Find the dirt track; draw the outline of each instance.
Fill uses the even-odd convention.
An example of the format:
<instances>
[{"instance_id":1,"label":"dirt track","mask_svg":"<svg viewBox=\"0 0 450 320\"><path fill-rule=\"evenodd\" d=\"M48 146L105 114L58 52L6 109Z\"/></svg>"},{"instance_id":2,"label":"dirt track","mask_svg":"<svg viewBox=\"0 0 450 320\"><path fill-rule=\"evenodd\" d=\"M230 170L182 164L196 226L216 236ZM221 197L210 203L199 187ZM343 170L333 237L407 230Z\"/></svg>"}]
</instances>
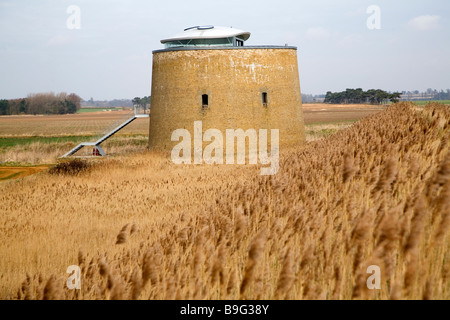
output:
<instances>
[{"instance_id":1,"label":"dirt track","mask_svg":"<svg viewBox=\"0 0 450 320\"><path fill-rule=\"evenodd\" d=\"M3 181L13 179L22 178L48 169L48 166L35 166L31 167L0 167L0 182Z\"/></svg>"}]
</instances>

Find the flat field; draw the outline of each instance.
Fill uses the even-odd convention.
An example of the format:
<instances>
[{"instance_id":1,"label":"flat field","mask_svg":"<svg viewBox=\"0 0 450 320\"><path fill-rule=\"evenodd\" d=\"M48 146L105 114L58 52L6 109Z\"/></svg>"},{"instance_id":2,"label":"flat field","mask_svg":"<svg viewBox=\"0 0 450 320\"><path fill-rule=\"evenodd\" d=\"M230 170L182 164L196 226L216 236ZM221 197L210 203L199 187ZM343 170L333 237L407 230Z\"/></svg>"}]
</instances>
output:
<instances>
[{"instance_id":1,"label":"flat field","mask_svg":"<svg viewBox=\"0 0 450 320\"><path fill-rule=\"evenodd\" d=\"M0 161L3 165L46 164L56 163L58 158L81 142L94 141L125 121L133 115L130 111L116 111L106 112L102 111L67 115L45 115L31 116L27 115L15 116L0 116ZM148 144L149 118L138 118L102 145L103 149L110 155L129 154L145 150ZM84 148L76 154L85 157L92 154L92 149Z\"/></svg>"},{"instance_id":2,"label":"flat field","mask_svg":"<svg viewBox=\"0 0 450 320\"><path fill-rule=\"evenodd\" d=\"M436 104L417 110L413 104L401 103L378 112L334 133L281 153L279 172L273 176L260 176L259 165L174 165L167 154L144 151L137 154L90 160L81 167L69 162L72 170L54 172L46 171L23 178L0 182L0 299L345 299L450 299L450 108ZM67 267L76 264L81 267L81 290L67 289ZM379 268L380 289L372 290L367 287L368 269L371 265Z\"/></svg>"},{"instance_id":3,"label":"flat field","mask_svg":"<svg viewBox=\"0 0 450 320\"><path fill-rule=\"evenodd\" d=\"M89 112L77 114L59 115L36 115L0 116L0 137L50 137L54 136L58 137L65 136L87 136L98 135L110 128L115 124L125 120L133 115L131 111L116 111L102 112ZM148 134L149 128L149 119L143 118L136 120L120 132L124 134Z\"/></svg>"},{"instance_id":4,"label":"flat field","mask_svg":"<svg viewBox=\"0 0 450 320\"><path fill-rule=\"evenodd\" d=\"M341 105L319 104L303 104L303 110L305 123L306 125L315 124L342 123L349 122L351 123L373 114L384 110L386 106L358 105L360 104L352 105Z\"/></svg>"},{"instance_id":5,"label":"flat field","mask_svg":"<svg viewBox=\"0 0 450 320\"><path fill-rule=\"evenodd\" d=\"M58 137L67 136L85 136L96 135L106 130L116 123L124 120L133 115L128 111L101 111L97 112L89 112L77 114L63 115L40 115L0 116L0 137L49 137L54 136ZM365 105L351 105L305 104L303 106L305 125L344 122L353 122L385 109L385 107L377 107ZM149 130L149 119L142 118L136 120L131 124L120 132L120 134L148 134Z\"/></svg>"},{"instance_id":6,"label":"flat field","mask_svg":"<svg viewBox=\"0 0 450 320\"><path fill-rule=\"evenodd\" d=\"M447 105L450 105L450 100L435 100L431 101L415 101L414 104L421 106L423 106L431 102L439 103Z\"/></svg>"}]
</instances>

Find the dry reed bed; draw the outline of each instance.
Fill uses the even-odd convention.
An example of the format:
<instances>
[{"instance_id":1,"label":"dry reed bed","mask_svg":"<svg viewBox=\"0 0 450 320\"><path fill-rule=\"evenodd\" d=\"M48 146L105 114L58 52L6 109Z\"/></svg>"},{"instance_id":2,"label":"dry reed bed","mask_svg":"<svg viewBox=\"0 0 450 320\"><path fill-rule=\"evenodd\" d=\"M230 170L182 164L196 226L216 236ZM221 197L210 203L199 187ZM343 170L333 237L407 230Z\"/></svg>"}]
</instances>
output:
<instances>
[{"instance_id":1,"label":"dry reed bed","mask_svg":"<svg viewBox=\"0 0 450 320\"><path fill-rule=\"evenodd\" d=\"M126 175L129 165L105 162L105 167L76 178L48 177L21 182L0 196L2 203L7 205L7 214L2 216L2 258L5 251L5 240L9 240L10 251L0 265L11 270L9 260L23 253L26 242L10 244L21 236L38 233L49 236L40 243L58 247L54 259L15 262L20 271L31 273L20 286L18 272L1 294L9 290L10 298L27 299L346 299L449 299L449 254L450 197L449 108L435 104L428 105L419 115L408 103L401 103L365 119L327 139L313 142L302 148L284 153L277 176L261 177L255 167L205 166L180 167L166 163L152 175L139 179L150 169L135 165L139 173L131 172ZM82 289L71 291L65 288L65 267L78 263L82 269ZM366 286L369 265L378 265L382 271L382 289L370 291ZM81 239L84 234L70 225L69 221L81 215L78 227L94 224L87 242ZM139 205L129 206L130 191L137 196L147 194L149 188L160 195L138 201ZM152 155L134 159L146 166L164 161ZM51 229L43 219L39 226L37 212L55 220ZM70 249L55 241L64 236L75 241ZM84 198L100 204L88 212ZM77 257L76 246L83 243ZM30 240L29 247L38 245ZM28 193L27 201L21 198Z\"/></svg>"},{"instance_id":2,"label":"dry reed bed","mask_svg":"<svg viewBox=\"0 0 450 320\"><path fill-rule=\"evenodd\" d=\"M166 224L173 223L175 214L184 210L196 212L201 206L204 200L218 197L218 190L222 181L238 181L243 179L244 174L253 171L257 174L256 168L244 166L204 166L174 166L166 154L145 153L137 156L112 159L94 162L92 169L77 176L53 175L42 173L21 180L2 182L0 186L0 201L2 205L0 217L0 298L13 298L25 274L41 274L43 278L55 273L64 277L68 265L76 264L79 247L91 254L98 252L120 253L123 248L115 245L118 230L129 221L135 223L139 230L127 245L137 248Z\"/></svg>"}]
</instances>

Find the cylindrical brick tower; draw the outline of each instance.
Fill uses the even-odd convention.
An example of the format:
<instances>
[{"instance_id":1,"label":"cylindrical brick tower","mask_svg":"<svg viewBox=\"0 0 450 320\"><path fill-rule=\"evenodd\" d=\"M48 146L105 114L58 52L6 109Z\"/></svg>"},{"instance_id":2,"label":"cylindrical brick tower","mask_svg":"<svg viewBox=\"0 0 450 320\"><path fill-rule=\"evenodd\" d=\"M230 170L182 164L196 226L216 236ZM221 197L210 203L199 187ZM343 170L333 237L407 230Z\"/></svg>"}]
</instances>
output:
<instances>
[{"instance_id":1,"label":"cylindrical brick tower","mask_svg":"<svg viewBox=\"0 0 450 320\"><path fill-rule=\"evenodd\" d=\"M177 129L186 129L193 133L194 121L203 121L202 130L219 129L225 134L226 129L279 129L279 148L304 144L304 127L296 47L282 46L243 46L244 42L249 38L250 33L231 28L206 26L186 29L182 34L160 42L165 43L166 49L153 51L153 61L149 148L155 150L170 150L178 143L171 141L172 132Z\"/></svg>"}]
</instances>

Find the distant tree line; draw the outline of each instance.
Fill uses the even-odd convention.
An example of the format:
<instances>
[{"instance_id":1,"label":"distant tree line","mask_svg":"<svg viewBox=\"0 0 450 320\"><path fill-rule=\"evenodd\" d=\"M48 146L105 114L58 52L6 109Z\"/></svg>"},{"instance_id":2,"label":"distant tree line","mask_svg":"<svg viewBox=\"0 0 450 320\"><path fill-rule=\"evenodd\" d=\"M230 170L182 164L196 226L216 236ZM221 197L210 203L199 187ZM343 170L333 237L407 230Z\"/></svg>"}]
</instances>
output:
<instances>
[{"instance_id":1,"label":"distant tree line","mask_svg":"<svg viewBox=\"0 0 450 320\"><path fill-rule=\"evenodd\" d=\"M433 90L431 94L432 94L433 98L431 99L438 100L450 100L450 89L445 90L447 91L440 90L439 93L437 90ZM427 93L428 91L432 89L428 89Z\"/></svg>"},{"instance_id":2,"label":"distant tree line","mask_svg":"<svg viewBox=\"0 0 450 320\"><path fill-rule=\"evenodd\" d=\"M145 114L147 108L151 109L150 108L151 102L151 96L144 96L143 98L137 97L136 97L132 100L133 106L140 108L143 108Z\"/></svg>"},{"instance_id":3,"label":"distant tree line","mask_svg":"<svg viewBox=\"0 0 450 320\"><path fill-rule=\"evenodd\" d=\"M4 99L0 100L0 115L34 114L32 115L41 114L61 114L76 113L81 107L81 98L77 95L73 93L69 94L63 92L58 94L52 93L43 93L29 94L27 98L17 99L12 99L8 100Z\"/></svg>"},{"instance_id":4,"label":"distant tree line","mask_svg":"<svg viewBox=\"0 0 450 320\"><path fill-rule=\"evenodd\" d=\"M347 89L342 92L333 92L329 91L326 93L324 103L335 104L363 104L367 103L374 104L382 104L387 103L390 101L394 103L399 101L400 96L401 97L402 93L398 92L391 93L378 89L371 89L367 91L363 91L363 89L360 88L356 89Z\"/></svg>"},{"instance_id":5,"label":"distant tree line","mask_svg":"<svg viewBox=\"0 0 450 320\"><path fill-rule=\"evenodd\" d=\"M316 95L310 94L306 94L302 93L301 96L303 104L304 103L321 103L324 101L325 95L325 94Z\"/></svg>"},{"instance_id":6,"label":"distant tree line","mask_svg":"<svg viewBox=\"0 0 450 320\"><path fill-rule=\"evenodd\" d=\"M95 100L91 97L89 100L81 102L82 107L89 107L106 108L127 107L133 107L133 105L132 100L128 99L114 99L109 101L107 100Z\"/></svg>"},{"instance_id":7,"label":"distant tree line","mask_svg":"<svg viewBox=\"0 0 450 320\"><path fill-rule=\"evenodd\" d=\"M419 92L419 90L409 91L403 91L402 94L401 100L450 100L450 89L446 89L446 91L442 90L438 91L435 89L428 88L427 90L423 92Z\"/></svg>"}]
</instances>

